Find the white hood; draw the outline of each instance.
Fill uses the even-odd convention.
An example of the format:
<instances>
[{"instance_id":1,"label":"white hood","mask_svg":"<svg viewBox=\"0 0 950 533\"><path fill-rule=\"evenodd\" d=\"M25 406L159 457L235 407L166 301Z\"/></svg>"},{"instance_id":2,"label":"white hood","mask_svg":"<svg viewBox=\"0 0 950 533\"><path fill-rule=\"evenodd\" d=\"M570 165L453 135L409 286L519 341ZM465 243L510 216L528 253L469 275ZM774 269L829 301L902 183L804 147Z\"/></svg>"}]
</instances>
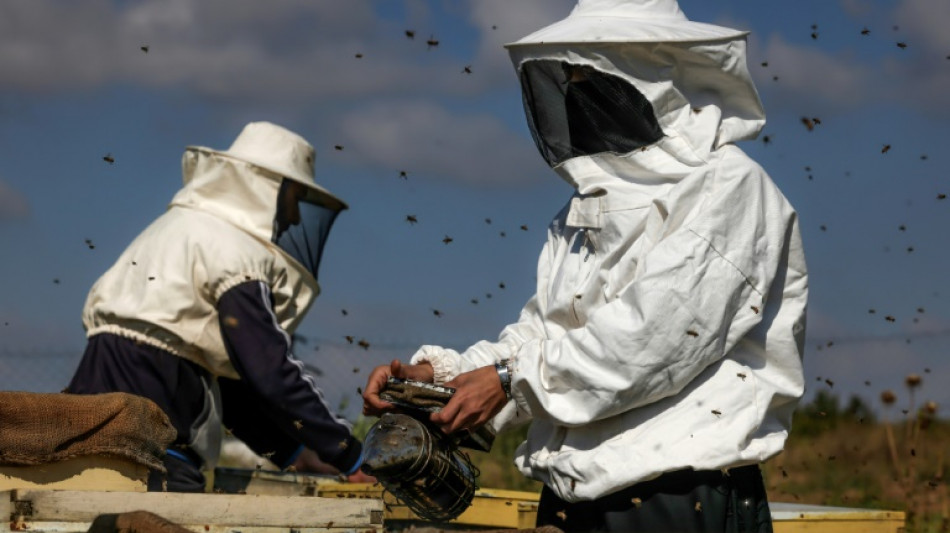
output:
<instances>
[{"instance_id":1,"label":"white hood","mask_svg":"<svg viewBox=\"0 0 950 533\"><path fill-rule=\"evenodd\" d=\"M525 63L534 60L547 60L587 66L627 81L646 97L667 140L666 144L706 161L711 152L727 144L755 138L764 126L765 113L747 68L745 32L687 21L675 1L647 0L631 1L611 0L582 0L567 18L506 46L520 76Z\"/></svg>"}]
</instances>

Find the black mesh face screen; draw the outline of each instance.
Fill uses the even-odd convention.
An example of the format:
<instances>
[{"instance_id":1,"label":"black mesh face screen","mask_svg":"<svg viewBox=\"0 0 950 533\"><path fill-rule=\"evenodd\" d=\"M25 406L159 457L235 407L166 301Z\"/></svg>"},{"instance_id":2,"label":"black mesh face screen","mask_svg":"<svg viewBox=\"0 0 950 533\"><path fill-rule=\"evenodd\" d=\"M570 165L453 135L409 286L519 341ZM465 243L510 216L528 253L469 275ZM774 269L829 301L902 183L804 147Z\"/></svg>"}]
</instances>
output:
<instances>
[{"instance_id":1,"label":"black mesh face screen","mask_svg":"<svg viewBox=\"0 0 950 533\"><path fill-rule=\"evenodd\" d=\"M537 60L524 63L521 69L523 99L530 129L537 145L549 165L554 166L569 158L605 152L626 153L656 142L663 134L650 103L633 85L619 77L604 73L590 67L549 60Z\"/></svg>"},{"instance_id":2,"label":"black mesh face screen","mask_svg":"<svg viewBox=\"0 0 950 533\"><path fill-rule=\"evenodd\" d=\"M288 178L283 178L279 192L272 241L302 265L317 279L319 266L322 253L329 231L339 211L323 206L312 190Z\"/></svg>"}]
</instances>

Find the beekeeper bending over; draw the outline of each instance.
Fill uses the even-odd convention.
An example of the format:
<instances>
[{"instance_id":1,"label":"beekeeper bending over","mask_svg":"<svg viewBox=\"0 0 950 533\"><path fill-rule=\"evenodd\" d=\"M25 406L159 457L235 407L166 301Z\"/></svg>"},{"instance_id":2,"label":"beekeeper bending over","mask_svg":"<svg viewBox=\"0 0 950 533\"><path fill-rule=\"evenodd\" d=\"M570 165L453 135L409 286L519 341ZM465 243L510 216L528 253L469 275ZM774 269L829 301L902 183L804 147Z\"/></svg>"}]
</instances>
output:
<instances>
[{"instance_id":1,"label":"beekeeper bending over","mask_svg":"<svg viewBox=\"0 0 950 533\"><path fill-rule=\"evenodd\" d=\"M123 391L151 398L167 413L179 436L165 458L168 491L202 491L206 484L201 470L213 468L221 446L222 426L279 466L307 469L319 464L313 454L343 474L355 474L360 466L361 445L351 434L349 423L332 412L312 378L291 352L291 335L318 294L317 270L330 226L346 204L314 182L314 149L302 137L272 123L248 123L227 152L192 146L183 155L184 187L173 197L169 209L140 234L90 290L82 315L88 338L86 350L67 391L82 394ZM162 490L162 480L154 475L149 481L149 490Z\"/></svg>"},{"instance_id":2,"label":"beekeeper bending over","mask_svg":"<svg viewBox=\"0 0 950 533\"><path fill-rule=\"evenodd\" d=\"M392 408L377 395L388 374L437 382L458 388L453 401L431 419L450 432L492 421L498 430L531 420L531 428L514 461L523 474L543 482L537 525L555 525L567 531L771 531L770 513L758 464L783 450L793 411L804 390L802 367L807 278L796 213L766 173L733 143L755 138L764 125L764 112L746 66L746 32L688 21L674 0L581 0L569 17L507 46L521 81L528 124L543 158L577 191L551 224L537 267L537 290L514 323L505 328L497 342L481 341L461 353L437 346L423 346L406 366L395 363L374 369L364 392L364 410L372 415Z\"/></svg>"}]
</instances>

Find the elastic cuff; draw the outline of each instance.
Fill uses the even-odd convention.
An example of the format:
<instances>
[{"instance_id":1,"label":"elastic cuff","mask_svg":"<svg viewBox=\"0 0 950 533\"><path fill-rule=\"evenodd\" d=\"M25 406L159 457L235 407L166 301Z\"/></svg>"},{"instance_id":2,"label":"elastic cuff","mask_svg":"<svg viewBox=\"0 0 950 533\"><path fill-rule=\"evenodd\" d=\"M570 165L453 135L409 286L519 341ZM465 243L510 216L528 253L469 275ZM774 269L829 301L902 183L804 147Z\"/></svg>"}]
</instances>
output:
<instances>
[{"instance_id":1,"label":"elastic cuff","mask_svg":"<svg viewBox=\"0 0 950 533\"><path fill-rule=\"evenodd\" d=\"M201 468L201 464L196 464L192 458L185 454L177 450L170 448L166 449L166 455L167 455L182 461L196 468Z\"/></svg>"},{"instance_id":2,"label":"elastic cuff","mask_svg":"<svg viewBox=\"0 0 950 533\"><path fill-rule=\"evenodd\" d=\"M285 470L295 462L304 450L305 446L301 444L284 462L284 464L280 465L281 470Z\"/></svg>"},{"instance_id":3,"label":"elastic cuff","mask_svg":"<svg viewBox=\"0 0 950 533\"><path fill-rule=\"evenodd\" d=\"M349 470L343 473L344 475L349 476L357 472L360 468L363 462L364 457L361 449L361 452L354 466Z\"/></svg>"},{"instance_id":4,"label":"elastic cuff","mask_svg":"<svg viewBox=\"0 0 950 533\"><path fill-rule=\"evenodd\" d=\"M460 358L459 353L453 350L431 345L424 345L411 357L410 364L419 364L427 361L433 368L433 382L437 384L444 383L453 379L461 373L460 364Z\"/></svg>"},{"instance_id":5,"label":"elastic cuff","mask_svg":"<svg viewBox=\"0 0 950 533\"><path fill-rule=\"evenodd\" d=\"M342 453L328 462L341 472L349 475L357 470L362 465L362 444L352 436L347 439L347 447Z\"/></svg>"}]
</instances>

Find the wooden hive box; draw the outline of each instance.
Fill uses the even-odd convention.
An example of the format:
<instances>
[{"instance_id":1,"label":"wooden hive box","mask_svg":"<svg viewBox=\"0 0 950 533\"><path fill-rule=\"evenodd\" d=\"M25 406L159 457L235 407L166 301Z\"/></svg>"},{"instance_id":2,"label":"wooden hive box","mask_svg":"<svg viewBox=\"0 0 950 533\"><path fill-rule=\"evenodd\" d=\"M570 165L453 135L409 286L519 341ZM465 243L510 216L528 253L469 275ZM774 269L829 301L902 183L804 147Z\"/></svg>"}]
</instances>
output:
<instances>
[{"instance_id":1,"label":"wooden hive box","mask_svg":"<svg viewBox=\"0 0 950 533\"><path fill-rule=\"evenodd\" d=\"M59 533L85 533L98 515L147 511L197 533L303 533L381 530L383 522L383 508L380 500L343 500L335 498L247 495L73 491L17 490L0 492L0 513L11 519L0 521L0 532L21 531Z\"/></svg>"}]
</instances>

